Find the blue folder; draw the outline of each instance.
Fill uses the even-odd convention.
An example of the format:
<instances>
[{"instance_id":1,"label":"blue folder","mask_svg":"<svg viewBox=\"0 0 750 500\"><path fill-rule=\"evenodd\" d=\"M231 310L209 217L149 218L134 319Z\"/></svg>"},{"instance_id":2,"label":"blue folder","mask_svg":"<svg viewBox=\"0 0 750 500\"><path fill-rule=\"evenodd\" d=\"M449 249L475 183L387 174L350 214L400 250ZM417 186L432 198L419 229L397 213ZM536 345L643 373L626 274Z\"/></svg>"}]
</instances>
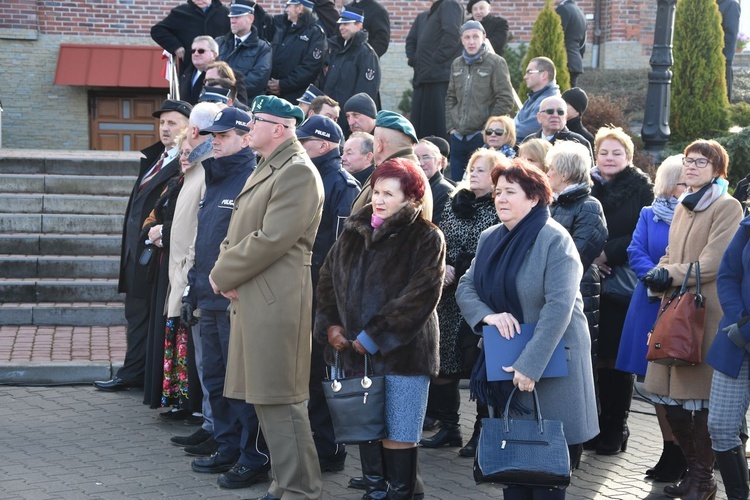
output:
<instances>
[{"instance_id":1,"label":"blue folder","mask_svg":"<svg viewBox=\"0 0 750 500\"><path fill-rule=\"evenodd\" d=\"M511 367L519 357L522 351L533 336L536 324L521 324L521 335L517 334L511 339L506 339L501 336L497 327L488 325L483 327L484 349L487 374L488 381L513 380L513 373L505 372L502 367ZM564 343L561 339L555 348L548 364L542 374L542 378L564 377L568 375L568 370Z\"/></svg>"}]
</instances>

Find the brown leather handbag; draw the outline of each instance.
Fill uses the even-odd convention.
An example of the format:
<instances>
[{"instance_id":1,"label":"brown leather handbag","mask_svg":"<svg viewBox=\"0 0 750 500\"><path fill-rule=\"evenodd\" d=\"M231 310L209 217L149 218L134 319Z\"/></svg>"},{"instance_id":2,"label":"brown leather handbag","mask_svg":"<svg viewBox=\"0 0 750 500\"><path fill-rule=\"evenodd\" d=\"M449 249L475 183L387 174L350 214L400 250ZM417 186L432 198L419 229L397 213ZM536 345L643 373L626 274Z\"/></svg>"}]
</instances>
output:
<instances>
[{"instance_id":1,"label":"brown leather handbag","mask_svg":"<svg viewBox=\"0 0 750 500\"><path fill-rule=\"evenodd\" d=\"M695 365L701 362L701 351L704 334L705 322L705 299L700 290L700 272L699 261L690 264L681 288L675 291L670 297L663 300L659 315L648 337L648 345L647 360L653 362L670 366ZM694 292L689 292L687 283L693 268L695 268L696 284Z\"/></svg>"}]
</instances>

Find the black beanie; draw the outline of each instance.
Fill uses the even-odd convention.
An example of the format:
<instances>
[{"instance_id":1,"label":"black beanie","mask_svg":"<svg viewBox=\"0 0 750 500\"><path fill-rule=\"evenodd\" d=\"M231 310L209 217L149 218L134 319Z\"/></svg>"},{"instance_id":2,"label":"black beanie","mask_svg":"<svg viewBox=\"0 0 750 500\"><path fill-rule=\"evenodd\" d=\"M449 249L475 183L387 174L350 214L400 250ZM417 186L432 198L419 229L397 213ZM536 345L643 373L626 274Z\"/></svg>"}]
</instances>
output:
<instances>
[{"instance_id":1,"label":"black beanie","mask_svg":"<svg viewBox=\"0 0 750 500\"><path fill-rule=\"evenodd\" d=\"M372 98L367 93L361 92L351 97L344 105L344 112L354 112L362 114L374 119L377 117L377 110L376 105Z\"/></svg>"},{"instance_id":2,"label":"black beanie","mask_svg":"<svg viewBox=\"0 0 750 500\"><path fill-rule=\"evenodd\" d=\"M588 98L586 93L581 88L575 87L565 91L562 95L562 99L576 110L579 114L583 115L587 108L588 104Z\"/></svg>"}]
</instances>

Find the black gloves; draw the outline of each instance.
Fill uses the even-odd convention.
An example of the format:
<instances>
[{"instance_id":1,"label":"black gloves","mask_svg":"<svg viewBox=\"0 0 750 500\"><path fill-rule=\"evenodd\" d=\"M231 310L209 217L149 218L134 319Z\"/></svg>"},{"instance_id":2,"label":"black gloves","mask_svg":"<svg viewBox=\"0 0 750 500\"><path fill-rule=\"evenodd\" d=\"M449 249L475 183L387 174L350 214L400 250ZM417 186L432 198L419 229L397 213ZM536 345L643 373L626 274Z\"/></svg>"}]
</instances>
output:
<instances>
[{"instance_id":1,"label":"black gloves","mask_svg":"<svg viewBox=\"0 0 750 500\"><path fill-rule=\"evenodd\" d=\"M655 267L646 273L646 274L642 279L643 283L654 292L663 292L668 288L669 288L673 280L669 275L669 273L665 268Z\"/></svg>"},{"instance_id":2,"label":"black gloves","mask_svg":"<svg viewBox=\"0 0 750 500\"><path fill-rule=\"evenodd\" d=\"M187 302L183 302L180 313L180 321L183 326L188 327L195 325L199 320L193 315L195 308L191 303Z\"/></svg>"}]
</instances>

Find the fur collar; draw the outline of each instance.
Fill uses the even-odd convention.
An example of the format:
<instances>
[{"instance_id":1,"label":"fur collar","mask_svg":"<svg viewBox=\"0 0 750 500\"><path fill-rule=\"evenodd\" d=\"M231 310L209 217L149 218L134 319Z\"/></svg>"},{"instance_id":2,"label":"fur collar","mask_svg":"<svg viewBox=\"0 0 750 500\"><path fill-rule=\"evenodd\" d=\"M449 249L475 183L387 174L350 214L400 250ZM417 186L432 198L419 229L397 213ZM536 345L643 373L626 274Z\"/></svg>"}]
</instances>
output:
<instances>
[{"instance_id":1,"label":"fur collar","mask_svg":"<svg viewBox=\"0 0 750 500\"><path fill-rule=\"evenodd\" d=\"M594 179L594 185L592 189L592 195L598 199L604 205L618 205L633 197L642 188L651 184L649 176L637 167L630 165L614 176L613 179L605 184L596 176L592 176Z\"/></svg>"},{"instance_id":2,"label":"fur collar","mask_svg":"<svg viewBox=\"0 0 750 500\"><path fill-rule=\"evenodd\" d=\"M411 203L392 216L384 220L383 224L378 231L374 233L371 225L372 205L368 204L360 210L348 218L345 224L345 230L353 231L361 235L365 241L365 246L369 249L371 245L380 241L394 236L403 228L418 219L422 211L421 204L415 203Z\"/></svg>"}]
</instances>

